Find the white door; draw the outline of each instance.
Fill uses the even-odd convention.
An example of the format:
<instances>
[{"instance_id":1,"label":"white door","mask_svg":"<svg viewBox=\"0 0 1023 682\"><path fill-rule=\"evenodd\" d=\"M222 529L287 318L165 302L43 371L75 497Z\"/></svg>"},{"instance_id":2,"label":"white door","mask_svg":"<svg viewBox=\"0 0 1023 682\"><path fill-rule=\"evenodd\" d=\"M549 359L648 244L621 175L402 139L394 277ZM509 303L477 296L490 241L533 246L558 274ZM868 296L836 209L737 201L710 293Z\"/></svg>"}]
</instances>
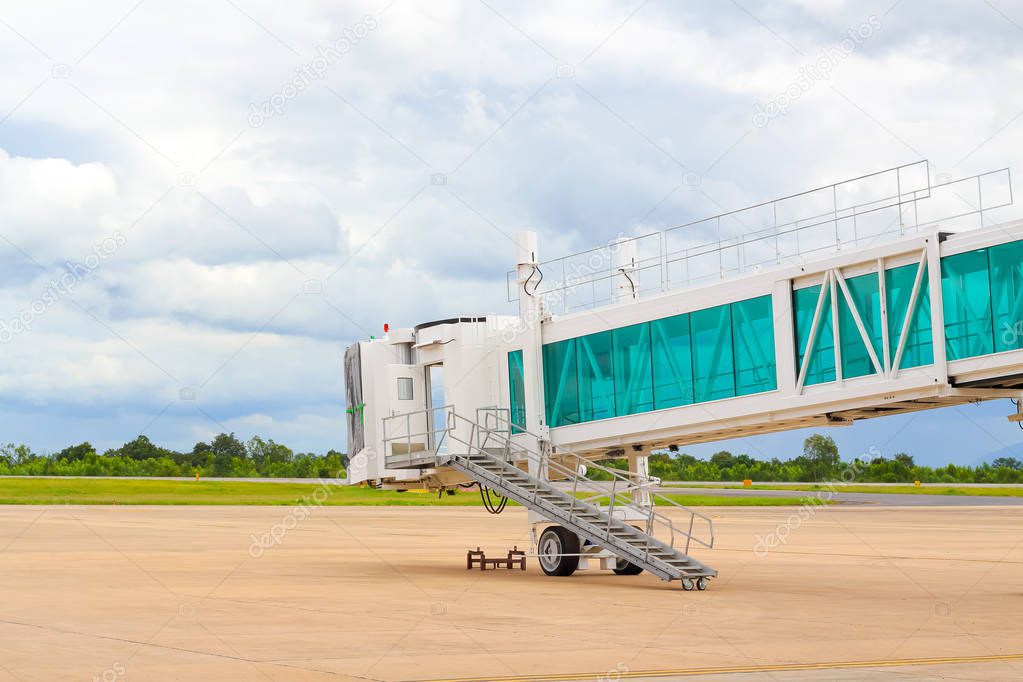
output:
<instances>
[{"instance_id":1,"label":"white door","mask_svg":"<svg viewBox=\"0 0 1023 682\"><path fill-rule=\"evenodd\" d=\"M448 447L447 439L442 439L443 431L446 427L447 412L442 409L446 404L444 386L443 364L439 363L426 366L427 398L432 431L432 435L430 445L433 450L440 444L439 452L446 452Z\"/></svg>"}]
</instances>

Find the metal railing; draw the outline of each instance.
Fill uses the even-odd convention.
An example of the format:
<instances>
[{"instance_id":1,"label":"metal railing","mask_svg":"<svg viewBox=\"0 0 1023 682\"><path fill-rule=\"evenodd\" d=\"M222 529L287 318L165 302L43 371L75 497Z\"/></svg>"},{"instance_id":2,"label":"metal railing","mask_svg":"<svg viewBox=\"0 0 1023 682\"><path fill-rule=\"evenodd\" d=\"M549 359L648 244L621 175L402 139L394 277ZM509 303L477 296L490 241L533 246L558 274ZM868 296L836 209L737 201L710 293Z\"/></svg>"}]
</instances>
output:
<instances>
[{"instance_id":1,"label":"metal railing","mask_svg":"<svg viewBox=\"0 0 1023 682\"><path fill-rule=\"evenodd\" d=\"M567 480L572 481L570 517L576 517L577 504L579 511L598 508L609 516L604 534L609 535L617 507L626 517L629 510L638 515L645 523L644 532L650 537L656 537L656 528L661 527L668 532L668 539L663 543L688 555L692 541L711 549L714 542L713 522L710 518L652 490L653 482L650 478L624 474L618 470L602 465L566 449L542 448L538 451L517 445L509 435L511 430L510 411L506 408L479 408L478 413L485 413L485 420L476 425L487 443L495 441L506 445L509 457L536 463L538 472L546 472L546 480ZM657 502L689 515L687 530L679 530L671 518L654 510ZM610 481L596 481L583 475L581 467L601 471L610 477ZM697 519L706 524L708 540L705 540L693 533ZM519 429L519 440L539 443L540 439L536 434ZM677 535L685 538L684 548L676 548L675 543ZM596 499L608 501L607 505L596 505L591 502ZM636 503L637 497L649 500L649 504Z\"/></svg>"},{"instance_id":2,"label":"metal railing","mask_svg":"<svg viewBox=\"0 0 1023 682\"><path fill-rule=\"evenodd\" d=\"M991 211L1013 205L1011 173L1008 167L957 180L944 179L932 184L929 163L926 159L688 223L659 232L619 240L596 248L538 264L540 280L534 295L542 296L549 311L565 313L615 303L624 271L630 280L629 297L638 297L711 282L771 266L802 262L809 256L852 248L862 248L890 239L935 228L949 221L975 217L981 226ZM507 274L508 301L516 301L521 294L515 270ZM620 263L622 254L630 254L626 269Z\"/></svg>"},{"instance_id":3,"label":"metal railing","mask_svg":"<svg viewBox=\"0 0 1023 682\"><path fill-rule=\"evenodd\" d=\"M514 436L508 408L479 408L476 421L461 416L449 405L384 418L384 444L415 441L410 439L422 438L424 442L447 442L449 450L444 457L468 457L477 453L500 457L513 466L523 463L540 473L539 482L570 481L572 501L567 511L573 523L593 522L579 517L581 513L597 511L608 515L603 534L610 541L613 524L626 519L642 521L648 540L646 555L650 552L649 538L687 554L693 542L712 549L714 541L713 523L710 518L650 489L656 480L639 476L601 465L568 450L526 447L520 443L541 443L539 437L516 426ZM669 517L654 510L656 503L690 515L681 528ZM610 481L596 481L582 475L581 466L606 473ZM435 412L444 410L443 428L435 428ZM508 484L503 468L496 483L503 486ZM407 425L402 434L394 435L395 423ZM706 523L706 539L695 531ZM534 505L538 503L539 489L533 489L532 498ZM423 430L413 431L416 422L424 425ZM676 541L685 538L684 547L676 547ZM667 535L665 540L659 537L657 530ZM442 458L438 458L437 465L443 466ZM594 504L598 501L607 500L607 504ZM650 504L637 502L644 499Z\"/></svg>"},{"instance_id":4,"label":"metal railing","mask_svg":"<svg viewBox=\"0 0 1023 682\"><path fill-rule=\"evenodd\" d=\"M449 431L454 427L454 417L453 406L447 405L384 417L382 421L382 437L385 453L385 463L388 468L396 468L420 463L424 460L435 458L437 453L446 443ZM444 428L437 428L437 419L439 412L443 419Z\"/></svg>"}]
</instances>

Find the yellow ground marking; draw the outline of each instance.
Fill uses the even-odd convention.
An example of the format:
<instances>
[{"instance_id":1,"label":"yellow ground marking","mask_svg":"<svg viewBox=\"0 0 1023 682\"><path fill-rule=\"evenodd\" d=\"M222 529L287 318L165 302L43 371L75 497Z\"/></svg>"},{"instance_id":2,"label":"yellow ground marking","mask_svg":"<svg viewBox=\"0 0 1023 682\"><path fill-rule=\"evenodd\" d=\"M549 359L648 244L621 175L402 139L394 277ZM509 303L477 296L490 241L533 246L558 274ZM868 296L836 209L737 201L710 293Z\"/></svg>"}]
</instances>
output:
<instances>
[{"instance_id":1,"label":"yellow ground marking","mask_svg":"<svg viewBox=\"0 0 1023 682\"><path fill-rule=\"evenodd\" d=\"M1023 660L1022 654L880 660L848 661L809 663L791 663L760 665L625 671L614 670L610 674L614 679L627 679L675 676L691 676L790 671L843 669L978 663ZM430 680L426 682L566 682L576 680L595 680L610 675L606 672L577 673L491 677L456 678L440 680Z\"/></svg>"}]
</instances>

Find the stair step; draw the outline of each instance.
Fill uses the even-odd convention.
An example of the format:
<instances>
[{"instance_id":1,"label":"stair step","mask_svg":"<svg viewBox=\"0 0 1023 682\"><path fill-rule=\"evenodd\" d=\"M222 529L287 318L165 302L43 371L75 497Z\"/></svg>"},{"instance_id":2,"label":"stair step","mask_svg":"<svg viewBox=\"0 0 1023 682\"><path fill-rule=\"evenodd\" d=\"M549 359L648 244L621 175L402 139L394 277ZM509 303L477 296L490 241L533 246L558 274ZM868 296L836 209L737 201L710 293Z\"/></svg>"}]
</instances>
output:
<instances>
[{"instance_id":1,"label":"stair step","mask_svg":"<svg viewBox=\"0 0 1023 682\"><path fill-rule=\"evenodd\" d=\"M680 558L679 554L674 553L670 553L658 552L651 551L650 553L651 555L661 559L667 561L675 560Z\"/></svg>"},{"instance_id":2,"label":"stair step","mask_svg":"<svg viewBox=\"0 0 1023 682\"><path fill-rule=\"evenodd\" d=\"M517 467L507 459L508 451L501 449L494 452L484 451L450 457L447 462L476 478L485 486L485 479L498 478L497 491L507 494L510 490L533 497L537 503L528 506L554 507L570 515L572 520L567 525L584 534L593 533L592 541L597 543L606 542L608 547L619 547L628 554L640 556L634 561L663 577L673 579L714 574L697 561L650 537L644 531L618 519L610 520L607 511L596 507L591 503L584 503L569 492L557 488ZM589 481L584 476L578 480Z\"/></svg>"}]
</instances>

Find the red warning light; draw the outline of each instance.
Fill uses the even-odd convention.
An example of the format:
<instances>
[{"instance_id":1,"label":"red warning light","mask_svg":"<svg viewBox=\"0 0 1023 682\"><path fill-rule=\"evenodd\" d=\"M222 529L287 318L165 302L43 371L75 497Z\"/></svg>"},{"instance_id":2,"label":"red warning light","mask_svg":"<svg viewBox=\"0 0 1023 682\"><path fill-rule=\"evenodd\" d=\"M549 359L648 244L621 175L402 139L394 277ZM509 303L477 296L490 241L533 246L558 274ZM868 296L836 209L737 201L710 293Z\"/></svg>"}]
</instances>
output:
<instances>
[{"instance_id":1,"label":"red warning light","mask_svg":"<svg viewBox=\"0 0 1023 682\"><path fill-rule=\"evenodd\" d=\"M389 325L390 324L386 323L383 325L383 329L385 333L388 333L389 331Z\"/></svg>"}]
</instances>

